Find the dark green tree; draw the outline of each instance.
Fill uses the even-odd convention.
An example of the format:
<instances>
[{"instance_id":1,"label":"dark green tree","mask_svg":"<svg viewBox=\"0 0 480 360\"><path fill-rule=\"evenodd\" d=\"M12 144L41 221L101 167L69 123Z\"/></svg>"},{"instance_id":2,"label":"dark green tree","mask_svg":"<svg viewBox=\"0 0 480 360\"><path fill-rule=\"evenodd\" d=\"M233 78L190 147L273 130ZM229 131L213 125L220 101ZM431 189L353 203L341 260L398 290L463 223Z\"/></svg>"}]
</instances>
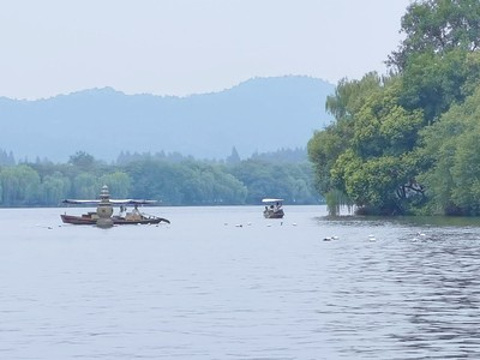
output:
<instances>
[{"instance_id":1,"label":"dark green tree","mask_svg":"<svg viewBox=\"0 0 480 360\"><path fill-rule=\"evenodd\" d=\"M70 156L69 163L83 170L92 170L95 164L95 158L91 155L83 151L78 151L74 155Z\"/></svg>"},{"instance_id":2,"label":"dark green tree","mask_svg":"<svg viewBox=\"0 0 480 360\"><path fill-rule=\"evenodd\" d=\"M442 126L449 129L455 128L451 121L441 120L451 107L456 109L454 113L458 114L465 100L471 96L480 84L480 58L477 50L480 37L480 3L476 1L431 0L427 1L417 1L410 6L402 20L402 32L407 34L398 51L392 54L388 62L395 71L388 77L380 78L368 73L361 81L340 81L334 96L327 99L327 108L337 120L324 131L316 133L309 143L309 155L315 167L316 185L320 192L325 195L331 208L338 208L338 201L346 203L352 202L362 210L372 213L391 214L439 210L448 213L475 213L475 196L468 197L468 192L475 188L474 172L467 170L468 158L477 161L471 149L477 132L472 127L468 133L463 133L465 127L461 128L461 136L448 135ZM465 112L462 117L468 117L469 112Z\"/></svg>"},{"instance_id":3,"label":"dark green tree","mask_svg":"<svg viewBox=\"0 0 480 360\"><path fill-rule=\"evenodd\" d=\"M407 13L402 17L400 32L405 34L405 38L401 43L397 51L392 52L387 62L391 66L397 71L402 72L408 65L412 58L424 53L437 54L443 54L453 50L474 51L479 50L480 40L480 2L476 0L425 0L413 2L407 9Z\"/></svg>"},{"instance_id":4,"label":"dark green tree","mask_svg":"<svg viewBox=\"0 0 480 360\"><path fill-rule=\"evenodd\" d=\"M422 132L424 146L419 151L420 155L429 166L425 167L418 179L425 185L428 190L430 201L427 207L429 213L453 215L480 215L480 156L478 150L478 144L480 140L480 124L478 120L480 116L480 86L473 95L467 98L465 102L454 106L436 123Z\"/></svg>"}]
</instances>

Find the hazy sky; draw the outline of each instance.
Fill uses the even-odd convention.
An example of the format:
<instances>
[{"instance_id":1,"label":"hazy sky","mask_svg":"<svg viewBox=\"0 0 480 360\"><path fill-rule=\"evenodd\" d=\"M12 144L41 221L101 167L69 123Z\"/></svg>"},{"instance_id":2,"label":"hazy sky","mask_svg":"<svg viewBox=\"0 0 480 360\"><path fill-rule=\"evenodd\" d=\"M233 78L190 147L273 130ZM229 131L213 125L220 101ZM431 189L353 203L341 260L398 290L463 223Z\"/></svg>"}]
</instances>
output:
<instances>
[{"instance_id":1,"label":"hazy sky","mask_svg":"<svg viewBox=\"0 0 480 360\"><path fill-rule=\"evenodd\" d=\"M33 99L97 87L109 86L126 93L151 93L161 95L183 95L223 90L253 77L296 75L306 75L323 79L333 83L344 77L357 78L372 70L385 71L383 63L390 52L396 49L400 41L400 20L411 0L40 0L11 0L2 2L0 9L0 96Z\"/></svg>"}]
</instances>

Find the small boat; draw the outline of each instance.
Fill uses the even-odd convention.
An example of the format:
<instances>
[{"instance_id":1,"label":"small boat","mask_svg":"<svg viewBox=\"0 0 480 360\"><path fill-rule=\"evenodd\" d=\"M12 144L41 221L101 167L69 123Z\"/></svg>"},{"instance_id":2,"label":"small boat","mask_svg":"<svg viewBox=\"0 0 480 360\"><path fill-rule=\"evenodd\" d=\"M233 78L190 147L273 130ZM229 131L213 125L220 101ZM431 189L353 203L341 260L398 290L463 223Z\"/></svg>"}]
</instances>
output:
<instances>
[{"instance_id":1,"label":"small boat","mask_svg":"<svg viewBox=\"0 0 480 360\"><path fill-rule=\"evenodd\" d=\"M282 207L283 199L270 198L266 198L261 201L265 204L265 210L264 208L263 214L265 218L279 219L283 218L284 214L283 208Z\"/></svg>"},{"instance_id":2,"label":"small boat","mask_svg":"<svg viewBox=\"0 0 480 360\"><path fill-rule=\"evenodd\" d=\"M114 225L127 225L150 224L158 224L161 222L171 223L167 219L143 213L138 210L138 205L151 205L157 202L153 200L143 200L127 199L121 200L109 199L109 203L112 205L120 205L120 215L112 215L110 218ZM63 222L65 223L77 225L96 225L99 218L99 216L96 211L88 212L79 216L73 215L61 214L60 216ZM63 200L63 204L89 205L99 205L101 200L80 200L67 199ZM126 205L134 205L134 210L131 212L126 212Z\"/></svg>"}]
</instances>

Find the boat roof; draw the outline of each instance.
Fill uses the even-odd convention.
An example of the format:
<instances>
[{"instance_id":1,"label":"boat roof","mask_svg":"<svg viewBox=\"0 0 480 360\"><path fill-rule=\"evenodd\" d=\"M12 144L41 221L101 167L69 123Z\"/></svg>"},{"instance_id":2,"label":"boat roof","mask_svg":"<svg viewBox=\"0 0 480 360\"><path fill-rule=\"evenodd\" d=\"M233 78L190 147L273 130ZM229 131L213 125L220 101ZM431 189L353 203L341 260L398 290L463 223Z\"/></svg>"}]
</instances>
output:
<instances>
[{"instance_id":1,"label":"boat roof","mask_svg":"<svg viewBox=\"0 0 480 360\"><path fill-rule=\"evenodd\" d=\"M283 202L284 200L285 199L275 198L265 198L261 200L263 201L261 202L266 203L279 202Z\"/></svg>"},{"instance_id":2,"label":"boat roof","mask_svg":"<svg viewBox=\"0 0 480 360\"><path fill-rule=\"evenodd\" d=\"M134 199L109 199L109 202L114 205L149 205L156 204L157 200ZM96 205L100 203L100 199L65 199L61 202L65 204L88 205Z\"/></svg>"}]
</instances>

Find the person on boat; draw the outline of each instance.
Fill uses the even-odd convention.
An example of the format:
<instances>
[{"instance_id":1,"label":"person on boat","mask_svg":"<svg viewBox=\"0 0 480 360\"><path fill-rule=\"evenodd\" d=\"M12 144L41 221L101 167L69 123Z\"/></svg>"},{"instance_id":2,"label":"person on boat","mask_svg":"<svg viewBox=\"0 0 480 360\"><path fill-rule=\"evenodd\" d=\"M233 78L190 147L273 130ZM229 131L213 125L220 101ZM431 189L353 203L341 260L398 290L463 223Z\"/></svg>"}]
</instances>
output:
<instances>
[{"instance_id":1,"label":"person on boat","mask_svg":"<svg viewBox=\"0 0 480 360\"><path fill-rule=\"evenodd\" d=\"M131 212L135 215L140 215L140 211L138 209L138 205L135 205L134 208L135 209Z\"/></svg>"},{"instance_id":2,"label":"person on boat","mask_svg":"<svg viewBox=\"0 0 480 360\"><path fill-rule=\"evenodd\" d=\"M136 221L141 220L142 216L139 210L138 209L138 205L135 205L133 210L130 212L126 213L125 219L128 220L132 221Z\"/></svg>"},{"instance_id":3,"label":"person on boat","mask_svg":"<svg viewBox=\"0 0 480 360\"><path fill-rule=\"evenodd\" d=\"M277 202L276 201L275 210L275 211L279 211L281 208L282 207L281 203Z\"/></svg>"},{"instance_id":4,"label":"person on boat","mask_svg":"<svg viewBox=\"0 0 480 360\"><path fill-rule=\"evenodd\" d=\"M123 205L121 205L120 208L119 217L125 217L126 213L126 207Z\"/></svg>"}]
</instances>

